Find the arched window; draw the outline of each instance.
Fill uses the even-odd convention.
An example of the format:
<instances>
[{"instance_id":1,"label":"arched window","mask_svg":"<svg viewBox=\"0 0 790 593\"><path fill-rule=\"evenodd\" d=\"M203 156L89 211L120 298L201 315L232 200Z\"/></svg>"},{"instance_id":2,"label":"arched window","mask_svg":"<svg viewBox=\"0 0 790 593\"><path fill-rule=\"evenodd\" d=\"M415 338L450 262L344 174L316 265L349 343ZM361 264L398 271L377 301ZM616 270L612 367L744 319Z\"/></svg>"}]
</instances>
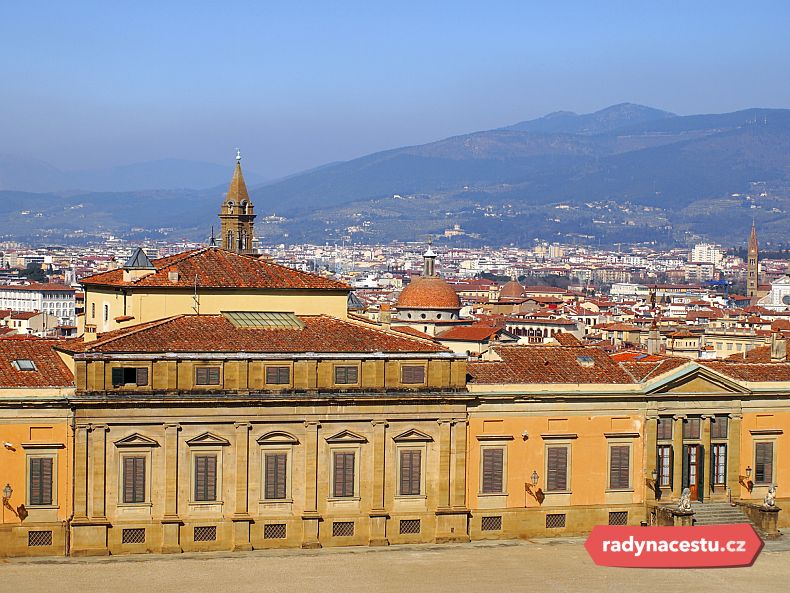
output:
<instances>
[{"instance_id":1,"label":"arched window","mask_svg":"<svg viewBox=\"0 0 790 593\"><path fill-rule=\"evenodd\" d=\"M234 207L235 205L233 201L229 201L227 204L228 215L229 214L233 214L234 212Z\"/></svg>"},{"instance_id":2,"label":"arched window","mask_svg":"<svg viewBox=\"0 0 790 593\"><path fill-rule=\"evenodd\" d=\"M226 248L229 249L233 249L233 232L228 230L226 238Z\"/></svg>"}]
</instances>

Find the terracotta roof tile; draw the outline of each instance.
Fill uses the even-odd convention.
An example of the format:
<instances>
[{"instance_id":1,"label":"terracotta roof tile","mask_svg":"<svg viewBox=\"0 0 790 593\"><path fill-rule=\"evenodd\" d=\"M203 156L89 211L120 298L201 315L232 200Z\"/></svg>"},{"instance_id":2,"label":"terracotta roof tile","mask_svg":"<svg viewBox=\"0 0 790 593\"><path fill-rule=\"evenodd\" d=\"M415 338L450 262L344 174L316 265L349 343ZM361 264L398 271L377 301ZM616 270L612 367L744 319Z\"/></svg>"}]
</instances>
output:
<instances>
[{"instance_id":1,"label":"terracotta roof tile","mask_svg":"<svg viewBox=\"0 0 790 593\"><path fill-rule=\"evenodd\" d=\"M124 269L117 269L84 278L80 282L86 286L124 286L158 288L193 287L197 278L198 288L304 289L350 290L349 286L345 283L283 266L270 261L252 256L242 255L214 247L209 247L154 260L155 272L134 281L123 281ZM170 272L178 272L177 280L172 280Z\"/></svg>"},{"instance_id":2,"label":"terracotta roof tile","mask_svg":"<svg viewBox=\"0 0 790 593\"><path fill-rule=\"evenodd\" d=\"M70 387L74 385L73 376L58 354L53 349L54 345L61 344L57 341L26 337L24 338L0 338L0 388L47 388ZM12 363L21 359L32 360L37 370L26 371L17 370Z\"/></svg>"},{"instance_id":3,"label":"terracotta roof tile","mask_svg":"<svg viewBox=\"0 0 790 593\"><path fill-rule=\"evenodd\" d=\"M736 380L760 382L781 381L790 381L790 363L751 363L747 362L743 363L724 361L707 361L700 364L717 372Z\"/></svg>"},{"instance_id":4,"label":"terracotta roof tile","mask_svg":"<svg viewBox=\"0 0 790 593\"><path fill-rule=\"evenodd\" d=\"M104 334L94 342L68 341L61 342L63 350L79 352L212 352L297 353L312 352L321 353L426 352L446 352L447 349L431 341L376 328L366 324L323 316L298 316L304 324L304 328L238 328L222 315L183 315Z\"/></svg>"}]
</instances>

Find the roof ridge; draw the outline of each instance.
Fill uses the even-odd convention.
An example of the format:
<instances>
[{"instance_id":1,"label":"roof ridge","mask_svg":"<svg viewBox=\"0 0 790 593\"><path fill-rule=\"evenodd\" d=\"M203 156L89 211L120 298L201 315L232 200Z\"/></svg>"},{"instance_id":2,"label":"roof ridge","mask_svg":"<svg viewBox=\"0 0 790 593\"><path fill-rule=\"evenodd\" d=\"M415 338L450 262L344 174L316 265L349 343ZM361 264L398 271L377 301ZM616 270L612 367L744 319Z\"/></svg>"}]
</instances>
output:
<instances>
[{"instance_id":1,"label":"roof ridge","mask_svg":"<svg viewBox=\"0 0 790 593\"><path fill-rule=\"evenodd\" d=\"M428 343L441 347L445 347L437 343L435 340L427 338L422 338L413 335L395 331L391 329L386 329L375 325L368 327L361 322L353 321L349 319L343 319L324 314L320 314L316 316L329 318L349 325L364 327L371 330L385 335L398 337L414 341L421 344Z\"/></svg>"},{"instance_id":2,"label":"roof ridge","mask_svg":"<svg viewBox=\"0 0 790 593\"><path fill-rule=\"evenodd\" d=\"M93 342L89 342L90 346L85 350L91 350L94 346L105 345L121 338L125 338L146 330L163 325L185 316L183 313L166 318L145 323L130 327L127 332L119 333L105 339L99 338Z\"/></svg>"}]
</instances>

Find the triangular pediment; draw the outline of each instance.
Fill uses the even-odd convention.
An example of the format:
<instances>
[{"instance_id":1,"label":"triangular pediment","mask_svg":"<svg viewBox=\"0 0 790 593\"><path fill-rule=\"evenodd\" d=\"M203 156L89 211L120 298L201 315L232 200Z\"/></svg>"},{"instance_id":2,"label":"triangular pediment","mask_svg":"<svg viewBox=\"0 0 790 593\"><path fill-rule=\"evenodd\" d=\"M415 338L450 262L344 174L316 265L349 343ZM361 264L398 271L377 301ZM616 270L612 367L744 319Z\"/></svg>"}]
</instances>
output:
<instances>
[{"instance_id":1,"label":"triangular pediment","mask_svg":"<svg viewBox=\"0 0 790 593\"><path fill-rule=\"evenodd\" d=\"M396 442L430 442L434 439L429 435L416 429L410 429L392 438Z\"/></svg>"},{"instance_id":2,"label":"triangular pediment","mask_svg":"<svg viewBox=\"0 0 790 593\"><path fill-rule=\"evenodd\" d=\"M187 441L186 444L190 446L224 446L230 444L228 440L222 437L213 434L209 432L206 432Z\"/></svg>"},{"instance_id":3,"label":"triangular pediment","mask_svg":"<svg viewBox=\"0 0 790 593\"><path fill-rule=\"evenodd\" d=\"M326 438L327 443L362 443L367 442L367 439L363 436L349 430L344 430L330 437Z\"/></svg>"},{"instance_id":4,"label":"triangular pediment","mask_svg":"<svg viewBox=\"0 0 790 593\"><path fill-rule=\"evenodd\" d=\"M271 431L261 436L257 439L257 443L261 445L295 445L299 443L298 439L294 436L284 431Z\"/></svg>"},{"instance_id":5,"label":"triangular pediment","mask_svg":"<svg viewBox=\"0 0 790 593\"><path fill-rule=\"evenodd\" d=\"M690 367L682 369L678 372L661 378L654 384L649 386L648 394L676 394L680 395L687 394L740 394L749 392L742 385L710 369L695 364Z\"/></svg>"},{"instance_id":6,"label":"triangular pediment","mask_svg":"<svg viewBox=\"0 0 790 593\"><path fill-rule=\"evenodd\" d=\"M135 433L114 442L116 447L159 447L159 442L138 433Z\"/></svg>"}]
</instances>

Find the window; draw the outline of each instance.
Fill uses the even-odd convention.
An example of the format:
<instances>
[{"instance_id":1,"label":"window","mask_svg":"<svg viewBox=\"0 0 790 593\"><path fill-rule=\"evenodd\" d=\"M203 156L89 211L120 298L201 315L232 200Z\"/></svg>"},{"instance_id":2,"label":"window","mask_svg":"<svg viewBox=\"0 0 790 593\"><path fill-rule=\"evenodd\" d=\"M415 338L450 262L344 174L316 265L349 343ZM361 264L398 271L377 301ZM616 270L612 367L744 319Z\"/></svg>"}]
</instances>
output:
<instances>
[{"instance_id":1,"label":"window","mask_svg":"<svg viewBox=\"0 0 790 593\"><path fill-rule=\"evenodd\" d=\"M49 506L53 504L53 457L33 457L29 459L29 502L30 506Z\"/></svg>"},{"instance_id":2,"label":"window","mask_svg":"<svg viewBox=\"0 0 790 593\"><path fill-rule=\"evenodd\" d=\"M504 492L504 448L491 448L482 449L482 476L481 493L489 493L498 494Z\"/></svg>"},{"instance_id":3,"label":"window","mask_svg":"<svg viewBox=\"0 0 790 593\"><path fill-rule=\"evenodd\" d=\"M264 460L264 498L267 500L279 500L286 499L287 495L287 463L288 457L286 452L279 452L277 453L266 453Z\"/></svg>"},{"instance_id":4,"label":"window","mask_svg":"<svg viewBox=\"0 0 790 593\"><path fill-rule=\"evenodd\" d=\"M145 475L146 471L145 464L146 458L143 456L127 456L123 458L123 474L122 478L123 488L123 503L131 504L136 503L143 503L146 501L145 490Z\"/></svg>"},{"instance_id":5,"label":"window","mask_svg":"<svg viewBox=\"0 0 790 593\"><path fill-rule=\"evenodd\" d=\"M712 444L711 474L712 484L715 485L722 485L726 484L727 452L727 444Z\"/></svg>"},{"instance_id":6,"label":"window","mask_svg":"<svg viewBox=\"0 0 790 593\"><path fill-rule=\"evenodd\" d=\"M195 369L195 381L196 385L220 385L220 367L199 367Z\"/></svg>"},{"instance_id":7,"label":"window","mask_svg":"<svg viewBox=\"0 0 790 593\"><path fill-rule=\"evenodd\" d=\"M270 366L266 368L266 376L265 380L266 384L290 384L290 368L287 366Z\"/></svg>"},{"instance_id":8,"label":"window","mask_svg":"<svg viewBox=\"0 0 790 593\"><path fill-rule=\"evenodd\" d=\"M773 442L757 442L755 445L755 483L760 484L773 484Z\"/></svg>"},{"instance_id":9,"label":"window","mask_svg":"<svg viewBox=\"0 0 790 593\"><path fill-rule=\"evenodd\" d=\"M358 384L358 366L335 366L335 384Z\"/></svg>"},{"instance_id":10,"label":"window","mask_svg":"<svg viewBox=\"0 0 790 593\"><path fill-rule=\"evenodd\" d=\"M17 359L12 361L12 364L16 370L21 371L36 371L37 368L33 361L29 359Z\"/></svg>"},{"instance_id":11,"label":"window","mask_svg":"<svg viewBox=\"0 0 790 593\"><path fill-rule=\"evenodd\" d=\"M688 418L683 421L683 439L690 440L695 440L700 438L700 418Z\"/></svg>"},{"instance_id":12,"label":"window","mask_svg":"<svg viewBox=\"0 0 790 593\"><path fill-rule=\"evenodd\" d=\"M91 318L94 319L95 319L96 315L96 307L95 303L91 303Z\"/></svg>"},{"instance_id":13,"label":"window","mask_svg":"<svg viewBox=\"0 0 790 593\"><path fill-rule=\"evenodd\" d=\"M673 450L671 446L667 445L662 445L657 447L657 481L659 487L670 488L672 487L673 458Z\"/></svg>"},{"instance_id":14,"label":"window","mask_svg":"<svg viewBox=\"0 0 790 593\"><path fill-rule=\"evenodd\" d=\"M421 494L421 450L417 449L400 450L400 470L399 483L400 495L407 496L415 496Z\"/></svg>"},{"instance_id":15,"label":"window","mask_svg":"<svg viewBox=\"0 0 790 593\"><path fill-rule=\"evenodd\" d=\"M628 489L630 486L630 445L612 445L610 449L609 486L610 489Z\"/></svg>"},{"instance_id":16,"label":"window","mask_svg":"<svg viewBox=\"0 0 790 593\"><path fill-rule=\"evenodd\" d=\"M657 424L657 440L671 440L673 431L673 419L670 417L659 417Z\"/></svg>"},{"instance_id":17,"label":"window","mask_svg":"<svg viewBox=\"0 0 790 593\"><path fill-rule=\"evenodd\" d=\"M105 304L103 310L104 310L104 314L103 318L106 323L109 319L109 305Z\"/></svg>"},{"instance_id":18,"label":"window","mask_svg":"<svg viewBox=\"0 0 790 593\"><path fill-rule=\"evenodd\" d=\"M139 386L146 386L148 383L148 369L143 367L117 367L112 369L112 381L113 387L117 387L131 384Z\"/></svg>"},{"instance_id":19,"label":"window","mask_svg":"<svg viewBox=\"0 0 790 593\"><path fill-rule=\"evenodd\" d=\"M728 422L729 418L726 416L717 416L711 419L711 439L727 439L728 433Z\"/></svg>"},{"instance_id":20,"label":"window","mask_svg":"<svg viewBox=\"0 0 790 593\"><path fill-rule=\"evenodd\" d=\"M216 490L217 478L217 455L194 455L194 501L209 502L217 500Z\"/></svg>"},{"instance_id":21,"label":"window","mask_svg":"<svg viewBox=\"0 0 790 593\"><path fill-rule=\"evenodd\" d=\"M333 496L339 498L349 498L354 496L355 468L355 453L346 451L344 452L334 452L333 457Z\"/></svg>"},{"instance_id":22,"label":"window","mask_svg":"<svg viewBox=\"0 0 790 593\"><path fill-rule=\"evenodd\" d=\"M423 384L425 381L425 367L421 365L405 365L401 367L401 383L406 384Z\"/></svg>"},{"instance_id":23,"label":"window","mask_svg":"<svg viewBox=\"0 0 790 593\"><path fill-rule=\"evenodd\" d=\"M568 491L568 446L550 446L546 448L547 456L546 491Z\"/></svg>"}]
</instances>

